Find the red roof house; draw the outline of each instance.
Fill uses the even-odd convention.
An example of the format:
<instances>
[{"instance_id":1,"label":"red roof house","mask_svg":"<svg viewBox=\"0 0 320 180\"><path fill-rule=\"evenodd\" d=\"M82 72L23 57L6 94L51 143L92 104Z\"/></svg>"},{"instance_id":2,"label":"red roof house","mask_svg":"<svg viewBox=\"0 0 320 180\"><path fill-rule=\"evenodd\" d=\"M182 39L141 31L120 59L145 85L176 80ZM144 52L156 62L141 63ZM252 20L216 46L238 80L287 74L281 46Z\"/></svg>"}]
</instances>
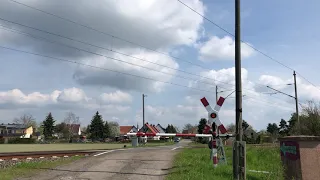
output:
<instances>
[{"instance_id":1,"label":"red roof house","mask_svg":"<svg viewBox=\"0 0 320 180\"><path fill-rule=\"evenodd\" d=\"M130 132L137 132L138 131L136 127L134 126L120 126L120 135L125 135Z\"/></svg>"}]
</instances>

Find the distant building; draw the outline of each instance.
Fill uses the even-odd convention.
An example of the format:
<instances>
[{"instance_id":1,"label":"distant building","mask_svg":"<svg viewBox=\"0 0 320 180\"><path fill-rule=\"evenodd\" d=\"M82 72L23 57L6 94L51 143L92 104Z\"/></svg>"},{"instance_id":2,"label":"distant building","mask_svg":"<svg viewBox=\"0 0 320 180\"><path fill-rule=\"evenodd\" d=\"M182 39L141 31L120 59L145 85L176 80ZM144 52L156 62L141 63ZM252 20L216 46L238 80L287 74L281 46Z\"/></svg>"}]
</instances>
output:
<instances>
[{"instance_id":1,"label":"distant building","mask_svg":"<svg viewBox=\"0 0 320 180\"><path fill-rule=\"evenodd\" d=\"M127 136L127 133L133 133L138 132L138 131L137 127L133 126L122 126L118 127L120 128L120 136Z\"/></svg>"},{"instance_id":2,"label":"distant building","mask_svg":"<svg viewBox=\"0 0 320 180\"><path fill-rule=\"evenodd\" d=\"M33 127L30 125L17 124L13 123L12 124L8 123L9 124L2 124L4 123L0 124L0 136L1 138L8 137L14 137L27 138L31 138L33 133Z\"/></svg>"},{"instance_id":3,"label":"distant building","mask_svg":"<svg viewBox=\"0 0 320 180\"><path fill-rule=\"evenodd\" d=\"M158 126L158 129L155 125L149 124L148 125L148 121L139 131L139 132L148 133L154 133L152 134L160 133L164 130L160 124L156 125ZM156 136L152 137L148 137L148 139L155 140L160 140L160 136Z\"/></svg>"},{"instance_id":4,"label":"distant building","mask_svg":"<svg viewBox=\"0 0 320 180\"><path fill-rule=\"evenodd\" d=\"M75 136L79 135L80 136L82 132L81 133L81 128L80 124L67 124L67 128L69 129L70 127L70 134L71 132L72 136Z\"/></svg>"}]
</instances>

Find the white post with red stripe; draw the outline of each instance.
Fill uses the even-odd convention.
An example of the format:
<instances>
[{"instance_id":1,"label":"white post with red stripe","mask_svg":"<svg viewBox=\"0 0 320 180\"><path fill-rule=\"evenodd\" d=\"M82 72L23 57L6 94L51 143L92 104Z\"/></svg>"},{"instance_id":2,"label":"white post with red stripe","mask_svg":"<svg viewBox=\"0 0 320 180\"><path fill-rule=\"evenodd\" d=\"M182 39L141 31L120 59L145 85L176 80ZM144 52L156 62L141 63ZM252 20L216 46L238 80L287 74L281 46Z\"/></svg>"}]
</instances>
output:
<instances>
[{"instance_id":1,"label":"white post with red stripe","mask_svg":"<svg viewBox=\"0 0 320 180\"><path fill-rule=\"evenodd\" d=\"M201 100L202 103L206 109L208 113L208 120L207 124L204 129L204 133L213 135L212 136L212 140L211 141L212 145L212 149L210 157L212 157L213 165L216 168L219 162L218 159L218 153L220 153L222 157L222 161L226 162L225 159L225 155L222 142L220 137L220 133L222 134L226 134L227 132L226 128L224 126L221 122L218 114L224 102L225 98L221 97L219 99L217 103L214 108L211 107L209 103L205 97L204 96ZM216 137L218 133L218 140ZM217 127L212 127L214 125L218 127L216 128ZM218 141L220 142L218 144L217 140Z\"/></svg>"}]
</instances>

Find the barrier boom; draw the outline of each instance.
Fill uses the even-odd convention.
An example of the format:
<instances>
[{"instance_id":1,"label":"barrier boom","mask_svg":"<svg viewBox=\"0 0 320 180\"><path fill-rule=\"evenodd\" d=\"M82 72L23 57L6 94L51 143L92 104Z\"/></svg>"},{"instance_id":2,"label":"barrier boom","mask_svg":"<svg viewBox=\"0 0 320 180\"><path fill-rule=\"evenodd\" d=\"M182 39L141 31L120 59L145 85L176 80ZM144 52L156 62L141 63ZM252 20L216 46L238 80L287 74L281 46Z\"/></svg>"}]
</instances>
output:
<instances>
[{"instance_id":1,"label":"barrier boom","mask_svg":"<svg viewBox=\"0 0 320 180\"><path fill-rule=\"evenodd\" d=\"M212 137L212 134L188 134L172 133L143 133L139 132L137 133L127 133L127 135L136 136L164 136L169 137L167 136L176 137ZM218 136L222 137L231 137L234 135L230 134L222 134Z\"/></svg>"}]
</instances>

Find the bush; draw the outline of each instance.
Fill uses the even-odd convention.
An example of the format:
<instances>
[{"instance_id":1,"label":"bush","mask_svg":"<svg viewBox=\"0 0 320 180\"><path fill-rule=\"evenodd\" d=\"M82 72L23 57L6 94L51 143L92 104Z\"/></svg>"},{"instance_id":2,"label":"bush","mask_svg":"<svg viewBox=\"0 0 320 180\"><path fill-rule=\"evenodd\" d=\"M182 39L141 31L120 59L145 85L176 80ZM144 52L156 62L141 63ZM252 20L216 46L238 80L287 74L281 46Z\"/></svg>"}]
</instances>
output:
<instances>
[{"instance_id":1,"label":"bush","mask_svg":"<svg viewBox=\"0 0 320 180\"><path fill-rule=\"evenodd\" d=\"M8 140L8 144L32 144L36 142L36 139L26 138L13 138Z\"/></svg>"},{"instance_id":2,"label":"bush","mask_svg":"<svg viewBox=\"0 0 320 180\"><path fill-rule=\"evenodd\" d=\"M0 144L4 144L5 140L6 139L2 138L0 140Z\"/></svg>"}]
</instances>

